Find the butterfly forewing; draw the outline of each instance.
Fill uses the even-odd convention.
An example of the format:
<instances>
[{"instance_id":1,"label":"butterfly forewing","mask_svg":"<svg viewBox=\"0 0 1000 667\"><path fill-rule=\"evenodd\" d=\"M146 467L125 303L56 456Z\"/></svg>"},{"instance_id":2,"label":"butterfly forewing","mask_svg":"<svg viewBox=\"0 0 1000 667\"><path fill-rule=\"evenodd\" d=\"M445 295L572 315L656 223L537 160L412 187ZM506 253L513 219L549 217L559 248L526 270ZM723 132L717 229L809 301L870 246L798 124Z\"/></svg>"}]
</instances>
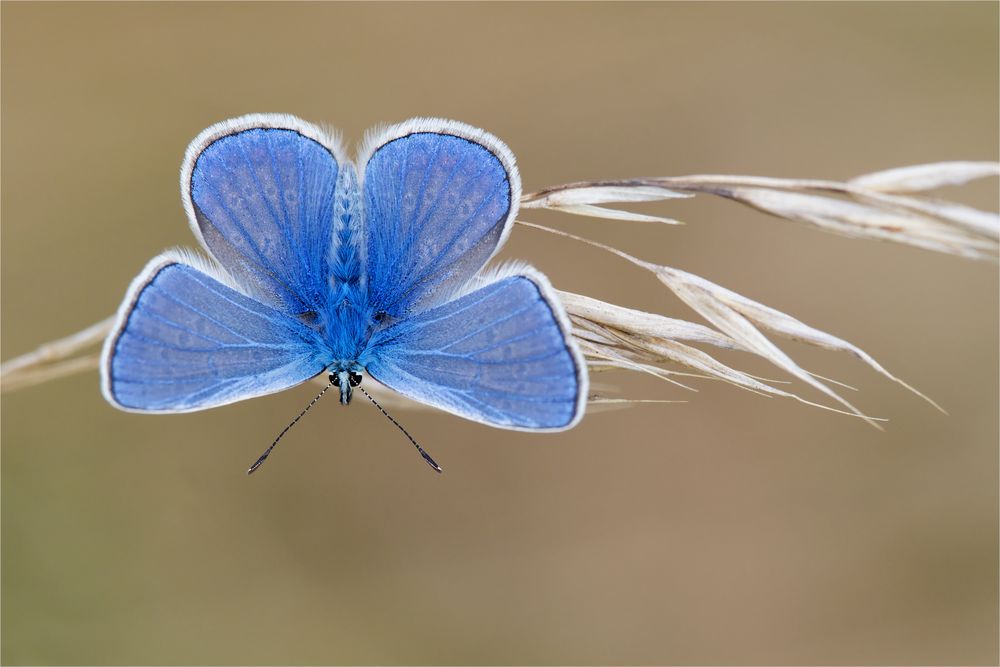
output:
<instances>
[{"instance_id":1,"label":"butterfly forewing","mask_svg":"<svg viewBox=\"0 0 1000 667\"><path fill-rule=\"evenodd\" d=\"M530 430L560 430L574 425L582 416L587 377L581 355L569 338L568 324L545 278L532 272L528 275L513 275L488 284L466 295L398 323L374 336L367 368L372 377L404 395L470 419L501 427Z\"/></svg>"},{"instance_id":2,"label":"butterfly forewing","mask_svg":"<svg viewBox=\"0 0 1000 667\"><path fill-rule=\"evenodd\" d=\"M304 381L324 370L324 345L315 332L296 319L244 295L206 273L181 262L185 259L170 252L153 260L133 284L115 330L106 343L102 372L104 394L111 403L126 410L149 412L182 412L208 408L286 389Z\"/></svg>"}]
</instances>

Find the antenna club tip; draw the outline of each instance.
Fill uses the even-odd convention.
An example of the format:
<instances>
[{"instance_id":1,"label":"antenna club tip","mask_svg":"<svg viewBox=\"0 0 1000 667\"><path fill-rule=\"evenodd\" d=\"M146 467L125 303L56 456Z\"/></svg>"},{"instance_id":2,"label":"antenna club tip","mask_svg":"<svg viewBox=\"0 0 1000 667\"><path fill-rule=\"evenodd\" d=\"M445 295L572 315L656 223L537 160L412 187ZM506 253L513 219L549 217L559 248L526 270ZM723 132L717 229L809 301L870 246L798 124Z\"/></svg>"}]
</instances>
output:
<instances>
[{"instance_id":1,"label":"antenna club tip","mask_svg":"<svg viewBox=\"0 0 1000 667\"><path fill-rule=\"evenodd\" d=\"M434 470L439 473L443 473L443 469L425 452L421 451L422 456L427 464Z\"/></svg>"}]
</instances>

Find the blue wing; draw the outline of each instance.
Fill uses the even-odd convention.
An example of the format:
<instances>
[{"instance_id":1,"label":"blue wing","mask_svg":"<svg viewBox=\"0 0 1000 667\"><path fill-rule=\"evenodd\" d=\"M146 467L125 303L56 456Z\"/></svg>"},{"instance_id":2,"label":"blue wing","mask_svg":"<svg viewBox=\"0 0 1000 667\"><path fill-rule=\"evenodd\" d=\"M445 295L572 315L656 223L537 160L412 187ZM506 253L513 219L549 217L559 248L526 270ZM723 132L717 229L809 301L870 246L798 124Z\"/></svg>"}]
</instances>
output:
<instances>
[{"instance_id":1,"label":"blue wing","mask_svg":"<svg viewBox=\"0 0 1000 667\"><path fill-rule=\"evenodd\" d=\"M204 131L188 148L181 176L182 197L196 236L246 292L263 301L293 315L320 311L330 290L334 198L339 170L337 143L318 128L291 116L277 115L252 115L220 123Z\"/></svg>"},{"instance_id":2,"label":"blue wing","mask_svg":"<svg viewBox=\"0 0 1000 667\"><path fill-rule=\"evenodd\" d=\"M432 119L416 119L394 127L369 140L370 159L364 160L363 194L369 301L373 309L399 319L445 302L475 274L504 242L514 219L520 195L520 182L513 155L499 140L482 131L457 122Z\"/></svg>"},{"instance_id":3,"label":"blue wing","mask_svg":"<svg viewBox=\"0 0 1000 667\"><path fill-rule=\"evenodd\" d=\"M171 252L154 259L134 282L120 310L116 328L106 341L101 364L103 394L115 407L138 412L182 412L208 408L285 389L306 380L324 370L329 356L314 331L294 318L247 297L205 273L182 262L184 258Z\"/></svg>"},{"instance_id":4,"label":"blue wing","mask_svg":"<svg viewBox=\"0 0 1000 667\"><path fill-rule=\"evenodd\" d=\"M372 340L368 357L361 361L373 378L404 395L467 418L500 427L527 430L559 430L571 427L582 417L587 389L587 378L582 356L569 337L569 330L561 306L540 274L509 276L436 308L424 312L376 333Z\"/></svg>"}]
</instances>

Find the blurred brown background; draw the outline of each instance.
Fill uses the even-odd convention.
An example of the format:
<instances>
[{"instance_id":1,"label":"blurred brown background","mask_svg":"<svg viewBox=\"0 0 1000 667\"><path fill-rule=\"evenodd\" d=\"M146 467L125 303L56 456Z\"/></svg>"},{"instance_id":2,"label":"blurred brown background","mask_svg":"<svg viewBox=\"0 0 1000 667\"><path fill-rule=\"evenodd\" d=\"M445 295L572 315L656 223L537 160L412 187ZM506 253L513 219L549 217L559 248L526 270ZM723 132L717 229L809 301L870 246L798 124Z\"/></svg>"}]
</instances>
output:
<instances>
[{"instance_id":1,"label":"blurred brown background","mask_svg":"<svg viewBox=\"0 0 1000 667\"><path fill-rule=\"evenodd\" d=\"M807 368L858 386L857 404L892 421L882 434L851 418L702 381L696 394L625 374L605 378L629 395L690 401L592 414L574 431L544 436L494 430L428 410L397 415L447 470L433 475L382 415L358 402L346 411L330 400L306 418L260 474L247 479L244 469L315 392L312 386L204 413L161 417L118 413L102 401L95 372L3 396L3 663L691 663L997 664L997 488L997 267L906 248L838 238L713 200L644 206L690 222L681 228L525 214L719 282L856 343L949 409L948 418L848 357L788 346ZM486 128L505 140L519 158L526 190L581 179L716 172L834 179L924 161L997 158L997 4L373 4L2 4L3 199L2 264L3 359L84 327L114 311L134 273L166 246L194 244L179 203L177 173L186 143L211 122L253 111L282 111L335 125L356 141L370 125L421 115L449 116ZM536 263L559 287L670 315L697 318L653 279L601 252L520 228L504 254ZM947 194L979 207L996 208L993 181ZM725 359L771 378L779 372L744 357Z\"/></svg>"}]
</instances>

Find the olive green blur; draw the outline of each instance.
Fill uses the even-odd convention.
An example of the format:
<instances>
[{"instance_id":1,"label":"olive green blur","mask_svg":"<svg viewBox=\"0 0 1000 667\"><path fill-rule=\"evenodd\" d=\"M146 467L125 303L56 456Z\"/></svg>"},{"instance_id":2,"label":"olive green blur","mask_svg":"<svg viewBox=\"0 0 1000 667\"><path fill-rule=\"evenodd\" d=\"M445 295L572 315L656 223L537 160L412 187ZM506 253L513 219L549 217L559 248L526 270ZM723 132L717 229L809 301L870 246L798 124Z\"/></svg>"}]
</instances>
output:
<instances>
[{"instance_id":1,"label":"olive green blur","mask_svg":"<svg viewBox=\"0 0 1000 667\"><path fill-rule=\"evenodd\" d=\"M855 343L951 411L947 417L848 356L786 345L806 368L857 387L848 397L871 414L891 419L882 434L856 419L691 378L697 393L621 372L593 380L626 396L689 401L592 413L573 431L552 435L505 432L432 411L400 411L395 415L445 469L438 476L368 401L318 403L252 478L244 470L318 390L314 385L202 413L171 416L128 415L106 405L91 372L2 396L2 663L7 664L677 664L997 664L998 267L898 246L844 239L713 199L636 206L690 223L680 228L526 212L521 218L557 226L708 278ZM423 115L452 117L490 130L508 143L518 158L526 191L578 180L703 173L839 178L917 162L998 158L998 5L978 4L62 4L2 4L2 355L5 360L110 315L145 262L166 247L194 245L178 196L178 169L187 142L215 121L250 112L285 112L337 126L354 142L372 125ZM596 249L520 227L502 255L531 261L559 288L677 317L698 319L652 277ZM990 181L940 194L995 210L997 183ZM745 355L719 354L724 360L765 377L783 379L780 372Z\"/></svg>"}]
</instances>

